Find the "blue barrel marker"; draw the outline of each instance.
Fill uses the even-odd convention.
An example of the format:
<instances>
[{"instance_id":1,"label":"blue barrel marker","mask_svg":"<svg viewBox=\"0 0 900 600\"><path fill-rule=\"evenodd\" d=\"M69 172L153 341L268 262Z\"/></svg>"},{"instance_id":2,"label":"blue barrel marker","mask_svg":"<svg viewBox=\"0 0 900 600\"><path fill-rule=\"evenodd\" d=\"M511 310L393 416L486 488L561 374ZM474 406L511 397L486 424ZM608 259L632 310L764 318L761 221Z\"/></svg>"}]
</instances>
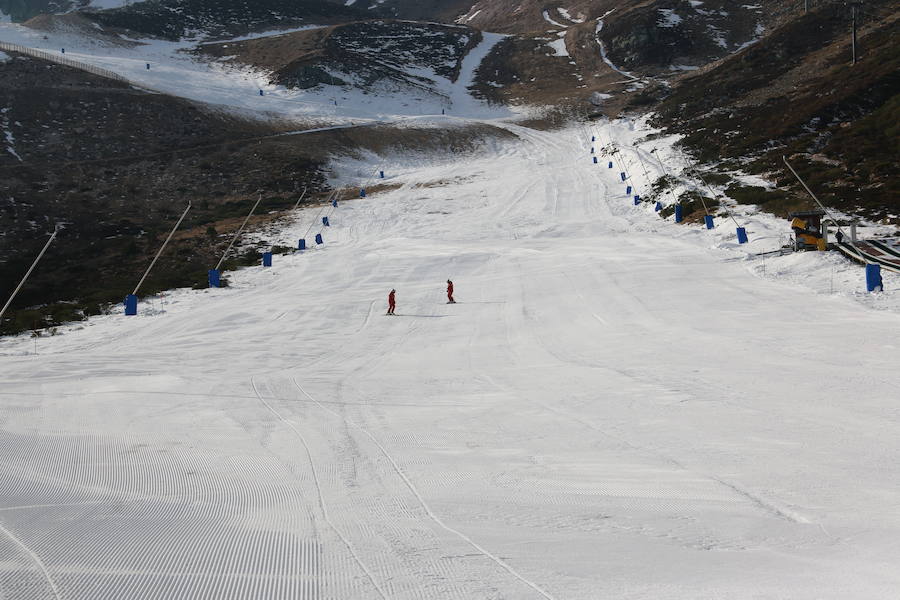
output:
<instances>
[{"instance_id":1,"label":"blue barrel marker","mask_svg":"<svg viewBox=\"0 0 900 600\"><path fill-rule=\"evenodd\" d=\"M306 240L304 239L299 239L298 244L298 250L305 250L306 248Z\"/></svg>"},{"instance_id":2,"label":"blue barrel marker","mask_svg":"<svg viewBox=\"0 0 900 600\"><path fill-rule=\"evenodd\" d=\"M126 296L124 301L125 313L126 316L132 316L137 315L137 307L138 299L136 295L130 294Z\"/></svg>"},{"instance_id":3,"label":"blue barrel marker","mask_svg":"<svg viewBox=\"0 0 900 600\"><path fill-rule=\"evenodd\" d=\"M714 223L713 216L711 215L705 215L704 220L705 220L705 224L707 229L713 229L714 227Z\"/></svg>"},{"instance_id":4,"label":"blue barrel marker","mask_svg":"<svg viewBox=\"0 0 900 600\"><path fill-rule=\"evenodd\" d=\"M626 191L626 195L631 195L632 191L632 186L627 186Z\"/></svg>"},{"instance_id":5,"label":"blue barrel marker","mask_svg":"<svg viewBox=\"0 0 900 600\"><path fill-rule=\"evenodd\" d=\"M380 173L380 178L383 179L385 178L385 175L383 170L382 170L378 173Z\"/></svg>"},{"instance_id":6,"label":"blue barrel marker","mask_svg":"<svg viewBox=\"0 0 900 600\"><path fill-rule=\"evenodd\" d=\"M739 244L743 244L748 243L748 238L746 230L744 227L737 227L737 237Z\"/></svg>"},{"instance_id":7,"label":"blue barrel marker","mask_svg":"<svg viewBox=\"0 0 900 600\"><path fill-rule=\"evenodd\" d=\"M273 256L271 252L265 252L262 256L262 266L265 267L271 267L272 265L272 256Z\"/></svg>"},{"instance_id":8,"label":"blue barrel marker","mask_svg":"<svg viewBox=\"0 0 900 600\"><path fill-rule=\"evenodd\" d=\"M208 271L208 281L209 287L214 288L220 288L220 270L213 269Z\"/></svg>"},{"instance_id":9,"label":"blue barrel marker","mask_svg":"<svg viewBox=\"0 0 900 600\"><path fill-rule=\"evenodd\" d=\"M613 163L614 162L610 161L608 163L608 168L613 168Z\"/></svg>"},{"instance_id":10,"label":"blue barrel marker","mask_svg":"<svg viewBox=\"0 0 900 600\"><path fill-rule=\"evenodd\" d=\"M682 205L680 204L676 204L674 214L676 223L681 223L683 219L683 212Z\"/></svg>"},{"instance_id":11,"label":"blue barrel marker","mask_svg":"<svg viewBox=\"0 0 900 600\"><path fill-rule=\"evenodd\" d=\"M338 204L336 199L334 200L332 200L332 205L335 209L336 208Z\"/></svg>"},{"instance_id":12,"label":"blue barrel marker","mask_svg":"<svg viewBox=\"0 0 900 600\"><path fill-rule=\"evenodd\" d=\"M641 204L640 196L639 195L635 195L633 201L635 206Z\"/></svg>"},{"instance_id":13,"label":"blue barrel marker","mask_svg":"<svg viewBox=\"0 0 900 600\"><path fill-rule=\"evenodd\" d=\"M662 206L661 202L657 201L657 202L654 209L657 212L661 211L663 207Z\"/></svg>"},{"instance_id":14,"label":"blue barrel marker","mask_svg":"<svg viewBox=\"0 0 900 600\"><path fill-rule=\"evenodd\" d=\"M326 227L330 226L329 217L327 216L323 216L322 219L323 226L327 226Z\"/></svg>"},{"instance_id":15,"label":"blue barrel marker","mask_svg":"<svg viewBox=\"0 0 900 600\"><path fill-rule=\"evenodd\" d=\"M146 69L149 70L151 69L150 63L146 63Z\"/></svg>"},{"instance_id":16,"label":"blue barrel marker","mask_svg":"<svg viewBox=\"0 0 900 600\"><path fill-rule=\"evenodd\" d=\"M321 234L316 234L315 239L316 244L323 244L323 239Z\"/></svg>"},{"instance_id":17,"label":"blue barrel marker","mask_svg":"<svg viewBox=\"0 0 900 600\"><path fill-rule=\"evenodd\" d=\"M883 291L883 281L881 275L881 266L878 264L866 264L866 280L867 290L870 292L879 292Z\"/></svg>"},{"instance_id":18,"label":"blue barrel marker","mask_svg":"<svg viewBox=\"0 0 900 600\"><path fill-rule=\"evenodd\" d=\"M595 149L593 146L590 151L591 154L594 154L595 153Z\"/></svg>"},{"instance_id":19,"label":"blue barrel marker","mask_svg":"<svg viewBox=\"0 0 900 600\"><path fill-rule=\"evenodd\" d=\"M260 89L259 92L259 96L264 96L264 93L262 89Z\"/></svg>"},{"instance_id":20,"label":"blue barrel marker","mask_svg":"<svg viewBox=\"0 0 900 600\"><path fill-rule=\"evenodd\" d=\"M366 198L366 192L365 188L361 188L360 191L360 198Z\"/></svg>"},{"instance_id":21,"label":"blue barrel marker","mask_svg":"<svg viewBox=\"0 0 900 600\"><path fill-rule=\"evenodd\" d=\"M594 137L592 134L591 140L592 142L596 141L595 135Z\"/></svg>"},{"instance_id":22,"label":"blue barrel marker","mask_svg":"<svg viewBox=\"0 0 900 600\"><path fill-rule=\"evenodd\" d=\"M621 179L623 182L626 181L627 177L625 173L623 172L621 172L620 175Z\"/></svg>"},{"instance_id":23,"label":"blue barrel marker","mask_svg":"<svg viewBox=\"0 0 900 600\"><path fill-rule=\"evenodd\" d=\"M598 164L598 159L595 155L593 158L593 162L594 164Z\"/></svg>"},{"instance_id":24,"label":"blue barrel marker","mask_svg":"<svg viewBox=\"0 0 900 600\"><path fill-rule=\"evenodd\" d=\"M61 53L64 54L65 54L65 48L61 48Z\"/></svg>"}]
</instances>

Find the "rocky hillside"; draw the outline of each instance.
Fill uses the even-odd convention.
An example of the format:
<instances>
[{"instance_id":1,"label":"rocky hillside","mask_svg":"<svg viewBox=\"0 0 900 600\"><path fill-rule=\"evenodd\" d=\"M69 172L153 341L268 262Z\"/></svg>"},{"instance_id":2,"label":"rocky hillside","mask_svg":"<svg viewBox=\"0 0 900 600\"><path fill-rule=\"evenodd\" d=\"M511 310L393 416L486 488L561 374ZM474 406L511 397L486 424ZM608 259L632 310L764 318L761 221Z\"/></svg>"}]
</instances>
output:
<instances>
[{"instance_id":1,"label":"rocky hillside","mask_svg":"<svg viewBox=\"0 0 900 600\"><path fill-rule=\"evenodd\" d=\"M86 10L84 15L104 26L125 29L141 34L173 39L188 37L233 37L260 30L312 24L323 25L369 18L371 13L354 7L336 4L327 0L255 0L251 2L244 0L149 0L113 10Z\"/></svg>"},{"instance_id":2,"label":"rocky hillside","mask_svg":"<svg viewBox=\"0 0 900 600\"><path fill-rule=\"evenodd\" d=\"M343 5L350 5L354 7L367 10L379 16L388 16L406 19L435 21L449 23L470 9L475 0L335 0L331 1Z\"/></svg>"},{"instance_id":3,"label":"rocky hillside","mask_svg":"<svg viewBox=\"0 0 900 600\"><path fill-rule=\"evenodd\" d=\"M0 0L0 21L9 20L16 22L23 22L41 14L58 14L86 8L116 8L128 4L130 0Z\"/></svg>"},{"instance_id":4,"label":"rocky hillside","mask_svg":"<svg viewBox=\"0 0 900 600\"><path fill-rule=\"evenodd\" d=\"M380 89L405 90L409 93L443 94L430 73L453 82L459 75L462 60L481 39L481 32L464 26L398 21L376 20L349 24L244 41L202 45L199 51L203 54L236 63L250 65L270 72L272 82L291 88L307 89L322 85L352 86L374 94Z\"/></svg>"},{"instance_id":5,"label":"rocky hillside","mask_svg":"<svg viewBox=\"0 0 900 600\"><path fill-rule=\"evenodd\" d=\"M739 170L765 174L776 181L782 191L767 194L734 188L737 195L779 213L810 204L808 198L782 164L782 156L786 154L823 201L845 211L900 225L900 50L898 43L900 12L895 2L872 0L859 16L857 62L853 65L848 7L832 4L819 4L808 13L798 11L757 43L682 79L673 89L661 86L648 94L659 98L657 123L686 136L685 143L701 161L718 165L719 171Z\"/></svg>"},{"instance_id":6,"label":"rocky hillside","mask_svg":"<svg viewBox=\"0 0 900 600\"><path fill-rule=\"evenodd\" d=\"M768 3L765 9L761 5L743 4L718 0L590 0L586 2L541 2L530 0L515 3L479 0L457 21L482 29L512 33L568 31L573 46L598 54L600 42L611 63L628 70L637 70L644 74L700 65L725 56L761 37L769 25L777 19L778 2Z\"/></svg>"}]
</instances>

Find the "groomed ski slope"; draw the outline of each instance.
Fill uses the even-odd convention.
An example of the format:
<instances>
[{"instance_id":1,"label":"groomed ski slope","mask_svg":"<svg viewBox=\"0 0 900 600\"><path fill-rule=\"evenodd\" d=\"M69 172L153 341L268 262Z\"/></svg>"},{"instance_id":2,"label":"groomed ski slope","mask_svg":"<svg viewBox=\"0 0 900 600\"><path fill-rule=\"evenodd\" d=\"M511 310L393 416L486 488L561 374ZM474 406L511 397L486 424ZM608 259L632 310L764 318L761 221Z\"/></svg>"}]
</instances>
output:
<instances>
[{"instance_id":1,"label":"groomed ski slope","mask_svg":"<svg viewBox=\"0 0 900 600\"><path fill-rule=\"evenodd\" d=\"M400 189L338 204L322 247L233 274L230 289L171 292L165 301L142 301L139 316L106 315L51 339L14 338L0 341L0 596L17 600L192 599L434 599L896 598L900 590L900 497L897 314L761 277L710 244L710 234L697 227L675 226L630 203L616 172L590 164L583 130L547 134L506 124L522 141L495 145L468 160L399 164L386 170ZM321 214L315 208L298 213L297 222L273 241L294 242ZM384 317L386 294L396 287L399 317ZM454 279L458 305L445 305L444 281Z\"/></svg>"}]
</instances>

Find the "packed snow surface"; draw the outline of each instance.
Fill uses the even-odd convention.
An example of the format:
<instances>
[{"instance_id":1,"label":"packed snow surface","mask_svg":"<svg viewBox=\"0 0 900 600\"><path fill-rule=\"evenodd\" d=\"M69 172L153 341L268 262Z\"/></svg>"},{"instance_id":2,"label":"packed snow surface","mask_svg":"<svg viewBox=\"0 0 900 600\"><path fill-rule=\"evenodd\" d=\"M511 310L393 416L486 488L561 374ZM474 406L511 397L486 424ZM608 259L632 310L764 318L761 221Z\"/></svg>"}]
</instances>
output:
<instances>
[{"instance_id":1,"label":"packed snow surface","mask_svg":"<svg viewBox=\"0 0 900 600\"><path fill-rule=\"evenodd\" d=\"M0 352L0 596L24 600L185 599L489 599L704 598L889 599L900 592L900 436L896 280L887 279L885 295L863 295L862 271L826 253L806 253L763 262L751 253L778 247L787 224L735 210L751 234L750 248L737 246L730 220L709 231L660 219L649 204L635 207L618 175L623 169L640 192L658 172L648 145L631 148L641 133L630 124L548 133L500 123L521 139L488 145L471 157L391 156L335 163L336 183L357 186L378 166L397 187L386 192L301 211L269 241L288 245L322 230L326 244L303 253L275 256L275 266L234 272L228 289L176 291L141 301L139 316L103 315L49 338L3 338ZM621 145L612 170L590 159L591 135ZM397 317L384 316L387 292L397 288ZM445 304L445 280L454 280L458 304ZM657 140L664 161L674 161L670 144ZM838 270L833 294L823 275Z\"/></svg>"}]
</instances>

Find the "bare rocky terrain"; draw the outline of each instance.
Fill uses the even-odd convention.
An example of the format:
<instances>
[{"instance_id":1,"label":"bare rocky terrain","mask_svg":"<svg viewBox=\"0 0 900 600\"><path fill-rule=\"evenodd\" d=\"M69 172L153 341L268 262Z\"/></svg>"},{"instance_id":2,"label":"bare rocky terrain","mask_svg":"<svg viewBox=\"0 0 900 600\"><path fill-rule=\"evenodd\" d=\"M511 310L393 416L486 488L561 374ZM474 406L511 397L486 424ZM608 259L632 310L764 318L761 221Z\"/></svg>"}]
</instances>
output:
<instances>
[{"instance_id":1,"label":"bare rocky terrain","mask_svg":"<svg viewBox=\"0 0 900 600\"><path fill-rule=\"evenodd\" d=\"M482 39L480 31L463 26L388 20L373 20L244 41L203 44L197 51L201 54L263 69L271 73L270 81L291 88L307 89L321 85L352 86L367 90L381 83L413 91L422 90L439 93L434 87L434 82L425 76L411 73L427 69L450 81L456 81L462 60Z\"/></svg>"}]
</instances>

